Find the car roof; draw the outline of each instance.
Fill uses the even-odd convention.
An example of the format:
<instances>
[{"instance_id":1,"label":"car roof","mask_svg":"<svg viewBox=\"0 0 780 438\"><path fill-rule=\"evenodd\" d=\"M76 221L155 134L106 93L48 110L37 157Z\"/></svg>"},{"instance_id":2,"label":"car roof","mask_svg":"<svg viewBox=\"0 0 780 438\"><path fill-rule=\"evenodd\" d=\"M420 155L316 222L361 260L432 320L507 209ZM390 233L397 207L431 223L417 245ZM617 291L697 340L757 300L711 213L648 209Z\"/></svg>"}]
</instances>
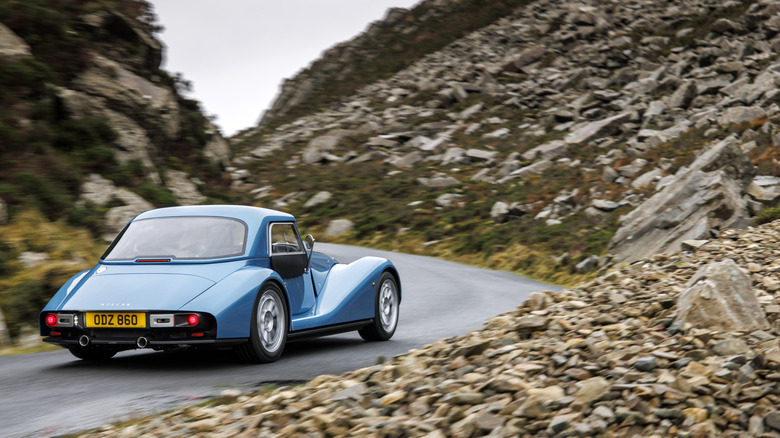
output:
<instances>
[{"instance_id":1,"label":"car roof","mask_svg":"<svg viewBox=\"0 0 780 438\"><path fill-rule=\"evenodd\" d=\"M193 206L186 206L168 207L151 210L138 215L134 220L154 218L190 216L204 216L233 218L241 220L251 227L254 226L259 226L263 223L278 221L295 221L294 217L290 214L270 209L250 206L238 205L197 205Z\"/></svg>"}]
</instances>

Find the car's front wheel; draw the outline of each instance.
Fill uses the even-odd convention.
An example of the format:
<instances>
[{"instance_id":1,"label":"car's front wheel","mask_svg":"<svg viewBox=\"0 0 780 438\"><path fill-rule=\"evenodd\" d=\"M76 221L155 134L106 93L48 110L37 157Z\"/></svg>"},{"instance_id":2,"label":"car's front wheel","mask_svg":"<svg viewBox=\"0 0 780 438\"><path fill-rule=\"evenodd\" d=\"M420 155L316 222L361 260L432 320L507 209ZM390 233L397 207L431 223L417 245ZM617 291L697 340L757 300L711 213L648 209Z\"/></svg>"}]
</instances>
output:
<instances>
[{"instance_id":1,"label":"car's front wheel","mask_svg":"<svg viewBox=\"0 0 780 438\"><path fill-rule=\"evenodd\" d=\"M116 351L102 348L94 347L85 347L78 346L74 347L70 347L69 350L73 356L83 360L94 361L98 361L107 360L113 357L116 353Z\"/></svg>"},{"instance_id":2,"label":"car's front wheel","mask_svg":"<svg viewBox=\"0 0 780 438\"><path fill-rule=\"evenodd\" d=\"M377 289L375 304L375 315L373 323L358 331L360 335L363 339L370 341L384 341L390 339L393 335L396 329L398 323L400 298L397 283L394 276L389 272L384 272L380 278Z\"/></svg>"},{"instance_id":3,"label":"car's front wheel","mask_svg":"<svg viewBox=\"0 0 780 438\"><path fill-rule=\"evenodd\" d=\"M281 355L286 343L288 328L288 318L286 304L279 287L274 284L269 284L264 286L256 298L250 328L250 338L248 342L237 347L237 354L244 360L256 363L266 363L276 361Z\"/></svg>"}]
</instances>

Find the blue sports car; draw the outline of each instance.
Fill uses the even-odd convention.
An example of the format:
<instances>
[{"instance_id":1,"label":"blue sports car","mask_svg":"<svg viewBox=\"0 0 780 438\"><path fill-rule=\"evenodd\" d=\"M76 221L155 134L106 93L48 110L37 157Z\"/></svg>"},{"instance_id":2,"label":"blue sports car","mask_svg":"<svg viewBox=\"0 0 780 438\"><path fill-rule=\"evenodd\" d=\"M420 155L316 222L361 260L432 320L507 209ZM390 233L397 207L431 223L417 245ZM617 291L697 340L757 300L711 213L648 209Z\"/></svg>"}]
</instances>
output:
<instances>
[{"instance_id":1,"label":"blue sports car","mask_svg":"<svg viewBox=\"0 0 780 438\"><path fill-rule=\"evenodd\" d=\"M122 230L93 268L76 274L59 289L40 314L39 325L44 341L69 349L78 358L90 360L109 359L121 350L140 348L160 350L203 346L233 349L241 359L252 362L270 362L279 359L288 340L356 330L367 341L389 340L397 328L401 290L398 271L389 260L367 256L349 264L341 264L329 256L313 251L314 240L310 235L302 240L292 215L274 210L245 206L185 206L156 209L138 215Z\"/></svg>"}]
</instances>

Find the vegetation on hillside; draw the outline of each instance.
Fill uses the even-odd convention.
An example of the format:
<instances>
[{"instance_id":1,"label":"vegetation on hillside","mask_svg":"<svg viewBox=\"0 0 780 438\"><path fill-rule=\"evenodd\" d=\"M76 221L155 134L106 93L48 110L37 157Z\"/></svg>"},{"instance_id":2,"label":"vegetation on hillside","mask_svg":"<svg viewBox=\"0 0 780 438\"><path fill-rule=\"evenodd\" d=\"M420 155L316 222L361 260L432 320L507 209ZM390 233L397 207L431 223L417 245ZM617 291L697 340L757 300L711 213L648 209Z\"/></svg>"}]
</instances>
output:
<instances>
[{"instance_id":1,"label":"vegetation on hillside","mask_svg":"<svg viewBox=\"0 0 780 438\"><path fill-rule=\"evenodd\" d=\"M0 21L29 44L32 56L4 57L0 63L0 157L3 167L0 177L0 197L6 206L10 224L0 228L0 307L14 336L22 324L35 325L34 315L68 277L94 261L104 247L105 215L110 208L123 204L119 201L100 207L78 201L80 187L89 174L97 173L121 187L132 190L156 206L176 205L177 200L168 189L149 178L150 172L160 170L164 179L166 169L183 170L207 183L216 202L233 200L228 193L229 183L218 166L210 163L201 153L209 138L208 121L198 102L182 96L188 87L188 82L157 67L153 57L149 61L135 36L117 30L117 35L96 32L84 23L85 16L110 10L134 20L135 25L151 34L161 29L146 0L0 0ZM117 60L136 59L133 72L156 84L172 89L180 107L180 136L157 146L152 158L156 169L147 169L137 159L120 163L117 157L117 134L108 120L97 116L75 117L66 111L57 94L63 89L77 87L78 76L91 66L95 54ZM31 269L22 269L17 258L26 251L46 253L49 262Z\"/></svg>"}]
</instances>

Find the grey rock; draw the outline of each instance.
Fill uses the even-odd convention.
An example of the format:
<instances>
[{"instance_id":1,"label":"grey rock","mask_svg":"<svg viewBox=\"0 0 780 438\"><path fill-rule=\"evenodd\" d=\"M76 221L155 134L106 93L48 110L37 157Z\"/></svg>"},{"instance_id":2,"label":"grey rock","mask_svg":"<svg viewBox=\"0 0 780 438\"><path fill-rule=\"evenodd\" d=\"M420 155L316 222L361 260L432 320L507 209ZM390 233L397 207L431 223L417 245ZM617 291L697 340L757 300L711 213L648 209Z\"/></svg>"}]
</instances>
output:
<instances>
[{"instance_id":1,"label":"grey rock","mask_svg":"<svg viewBox=\"0 0 780 438\"><path fill-rule=\"evenodd\" d=\"M733 338L728 339L720 340L712 347L712 351L716 354L720 356L731 356L748 353L750 351L750 347L742 340Z\"/></svg>"},{"instance_id":2,"label":"grey rock","mask_svg":"<svg viewBox=\"0 0 780 438\"><path fill-rule=\"evenodd\" d=\"M576 145L586 143L590 141L607 135L618 126L630 119L630 113L625 112L596 122L589 123L564 137L564 143Z\"/></svg>"},{"instance_id":3,"label":"grey rock","mask_svg":"<svg viewBox=\"0 0 780 438\"><path fill-rule=\"evenodd\" d=\"M448 208L453 206L462 195L447 193L441 195L436 198L435 202L437 206L444 208Z\"/></svg>"},{"instance_id":4,"label":"grey rock","mask_svg":"<svg viewBox=\"0 0 780 438\"><path fill-rule=\"evenodd\" d=\"M333 196L331 192L325 191L320 191L314 195L304 204L304 208L311 208L329 201Z\"/></svg>"},{"instance_id":5,"label":"grey rock","mask_svg":"<svg viewBox=\"0 0 780 438\"><path fill-rule=\"evenodd\" d=\"M28 57L32 56L30 46L21 38L6 26L0 22L0 56L9 57Z\"/></svg>"},{"instance_id":6,"label":"grey rock","mask_svg":"<svg viewBox=\"0 0 780 438\"><path fill-rule=\"evenodd\" d=\"M211 163L219 165L224 168L230 165L231 157L231 150L226 140L222 136L219 131L211 122L207 122L207 133L209 133L209 140L203 150L203 154Z\"/></svg>"},{"instance_id":7,"label":"grey rock","mask_svg":"<svg viewBox=\"0 0 780 438\"><path fill-rule=\"evenodd\" d=\"M477 149L468 149L464 154L473 161L486 161L490 162L494 160L496 156L496 152L492 151L488 151Z\"/></svg>"},{"instance_id":8,"label":"grey rock","mask_svg":"<svg viewBox=\"0 0 780 438\"><path fill-rule=\"evenodd\" d=\"M347 219L336 219L329 222L328 226L325 232L325 237L338 237L342 235L347 233L353 229L354 224L351 220Z\"/></svg>"},{"instance_id":9,"label":"grey rock","mask_svg":"<svg viewBox=\"0 0 780 438\"><path fill-rule=\"evenodd\" d=\"M390 164L400 168L410 168L424 159L424 157L422 153L418 151L414 151L402 156L393 156L387 160Z\"/></svg>"},{"instance_id":10,"label":"grey rock","mask_svg":"<svg viewBox=\"0 0 780 438\"><path fill-rule=\"evenodd\" d=\"M745 31L744 27L737 23L728 19L724 18L720 18L712 24L712 31L718 33L723 34L744 33Z\"/></svg>"},{"instance_id":11,"label":"grey rock","mask_svg":"<svg viewBox=\"0 0 780 438\"><path fill-rule=\"evenodd\" d=\"M522 154L522 157L526 160L534 160L538 158L545 160L552 160L564 154L567 149L567 145L564 141L558 140L554 140L554 141L542 144L529 150Z\"/></svg>"},{"instance_id":12,"label":"grey rock","mask_svg":"<svg viewBox=\"0 0 780 438\"><path fill-rule=\"evenodd\" d=\"M687 108L693 100L698 94L697 86L695 81L685 81L680 85L670 97L667 103L669 108Z\"/></svg>"},{"instance_id":13,"label":"grey rock","mask_svg":"<svg viewBox=\"0 0 780 438\"><path fill-rule=\"evenodd\" d=\"M460 184L460 181L452 177L445 174L438 174L430 178L418 178L417 181L419 184L428 187L448 187L454 185Z\"/></svg>"},{"instance_id":14,"label":"grey rock","mask_svg":"<svg viewBox=\"0 0 780 438\"><path fill-rule=\"evenodd\" d=\"M509 204L501 201L497 201L492 207L490 213L491 218L497 223L502 223L506 222L509 214Z\"/></svg>"},{"instance_id":15,"label":"grey rock","mask_svg":"<svg viewBox=\"0 0 780 438\"><path fill-rule=\"evenodd\" d=\"M21 253L18 260L21 265L27 268L33 268L42 264L47 263L50 259L49 255L45 253L29 251L26 251Z\"/></svg>"},{"instance_id":16,"label":"grey rock","mask_svg":"<svg viewBox=\"0 0 780 438\"><path fill-rule=\"evenodd\" d=\"M647 356L645 357L640 357L634 362L634 366L637 370L645 372L649 372L655 370L657 366L657 358L654 356Z\"/></svg>"},{"instance_id":17,"label":"grey rock","mask_svg":"<svg viewBox=\"0 0 780 438\"><path fill-rule=\"evenodd\" d=\"M591 255L575 265L575 271L581 274L584 274L593 270L598 266L599 256Z\"/></svg>"},{"instance_id":18,"label":"grey rock","mask_svg":"<svg viewBox=\"0 0 780 438\"><path fill-rule=\"evenodd\" d=\"M346 136L355 134L352 131L340 129L333 129L324 134L311 139L301 153L303 164L311 164L321 162L325 154L331 152Z\"/></svg>"},{"instance_id":19,"label":"grey rock","mask_svg":"<svg viewBox=\"0 0 780 438\"><path fill-rule=\"evenodd\" d=\"M681 243L681 249L684 251L694 251L700 248L709 243L709 240L686 240Z\"/></svg>"},{"instance_id":20,"label":"grey rock","mask_svg":"<svg viewBox=\"0 0 780 438\"><path fill-rule=\"evenodd\" d=\"M751 280L738 266L733 260L728 259L724 261L709 264L701 268L690 280L685 291L681 294L678 304L678 311L677 320L702 327L727 332L765 330L769 328L769 324L753 291Z\"/></svg>"},{"instance_id":21,"label":"grey rock","mask_svg":"<svg viewBox=\"0 0 780 438\"><path fill-rule=\"evenodd\" d=\"M746 190L746 193L752 198L757 201L764 203L768 205L775 205L777 201L780 196L780 192L771 191L766 189L759 185L755 181L750 184Z\"/></svg>"},{"instance_id":22,"label":"grey rock","mask_svg":"<svg viewBox=\"0 0 780 438\"><path fill-rule=\"evenodd\" d=\"M766 113L761 107L733 107L725 110L718 120L718 124L723 127L734 125L761 119L766 118Z\"/></svg>"},{"instance_id":23,"label":"grey rock","mask_svg":"<svg viewBox=\"0 0 780 438\"><path fill-rule=\"evenodd\" d=\"M526 66L534 63L538 61L546 55L547 49L543 46L535 46L524 50L524 51L513 59L511 61L512 66L516 69L520 69Z\"/></svg>"},{"instance_id":24,"label":"grey rock","mask_svg":"<svg viewBox=\"0 0 780 438\"><path fill-rule=\"evenodd\" d=\"M508 175L508 178L522 178L534 174L538 174L543 172L553 166L554 164L553 162L546 160L542 160L516 170L512 172Z\"/></svg>"},{"instance_id":25,"label":"grey rock","mask_svg":"<svg viewBox=\"0 0 780 438\"><path fill-rule=\"evenodd\" d=\"M181 171L169 170L166 175L166 186L176 197L181 205L194 205L202 203L207 199L205 196L200 193L196 185L190 180L189 175Z\"/></svg>"}]
</instances>

